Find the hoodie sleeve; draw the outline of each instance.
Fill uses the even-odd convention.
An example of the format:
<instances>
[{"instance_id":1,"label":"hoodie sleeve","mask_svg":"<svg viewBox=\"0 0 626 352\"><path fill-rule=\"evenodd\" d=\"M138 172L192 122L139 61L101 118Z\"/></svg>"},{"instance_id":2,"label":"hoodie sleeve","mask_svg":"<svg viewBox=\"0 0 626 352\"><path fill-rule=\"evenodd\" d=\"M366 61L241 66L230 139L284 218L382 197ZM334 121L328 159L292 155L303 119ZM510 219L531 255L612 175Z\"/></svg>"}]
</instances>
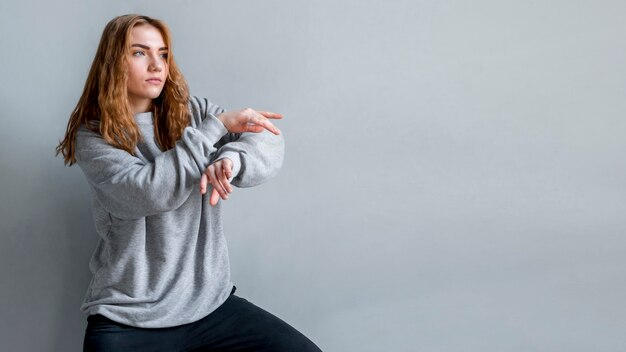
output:
<instances>
[{"instance_id":1,"label":"hoodie sleeve","mask_svg":"<svg viewBox=\"0 0 626 352\"><path fill-rule=\"evenodd\" d=\"M283 135L275 135L265 129L262 133L254 133L228 134L226 139L217 152L215 157L215 161L225 158L231 159L233 163L233 178L231 182L235 186L244 188L259 185L266 182L275 177L282 166L284 158L285 145Z\"/></svg>"},{"instance_id":2,"label":"hoodie sleeve","mask_svg":"<svg viewBox=\"0 0 626 352\"><path fill-rule=\"evenodd\" d=\"M199 181L203 171L209 165L212 155L216 150L215 144L227 133L226 127L214 116L215 106L204 100L203 104L192 104L192 125L186 127L180 140L176 143L175 147L156 156L152 162L147 162L107 143L100 134L83 127L78 131L76 139L76 155L77 163L85 175L97 198L106 210L116 217L123 219L135 219L178 208L186 201ZM196 114L203 115L199 119Z\"/></svg>"}]
</instances>

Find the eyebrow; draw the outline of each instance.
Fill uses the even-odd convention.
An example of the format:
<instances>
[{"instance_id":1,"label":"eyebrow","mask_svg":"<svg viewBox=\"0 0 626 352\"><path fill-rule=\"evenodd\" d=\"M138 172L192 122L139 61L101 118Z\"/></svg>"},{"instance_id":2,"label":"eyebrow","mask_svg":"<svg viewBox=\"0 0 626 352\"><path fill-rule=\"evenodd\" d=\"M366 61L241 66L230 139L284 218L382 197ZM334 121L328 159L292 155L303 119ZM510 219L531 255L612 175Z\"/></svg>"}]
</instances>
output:
<instances>
[{"instance_id":1,"label":"eyebrow","mask_svg":"<svg viewBox=\"0 0 626 352\"><path fill-rule=\"evenodd\" d=\"M138 47L148 50L150 49L150 47L145 45L139 44L132 44L131 47ZM159 47L159 51L164 50L168 50L168 48L166 47L161 47L160 49Z\"/></svg>"}]
</instances>

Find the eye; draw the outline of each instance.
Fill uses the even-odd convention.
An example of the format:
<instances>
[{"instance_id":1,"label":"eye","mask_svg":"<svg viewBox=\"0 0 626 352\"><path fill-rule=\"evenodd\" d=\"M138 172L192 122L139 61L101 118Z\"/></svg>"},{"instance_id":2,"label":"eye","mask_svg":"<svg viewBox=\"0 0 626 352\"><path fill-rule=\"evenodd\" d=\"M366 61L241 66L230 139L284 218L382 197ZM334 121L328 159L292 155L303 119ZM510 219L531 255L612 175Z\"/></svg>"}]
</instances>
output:
<instances>
[{"instance_id":1,"label":"eye","mask_svg":"<svg viewBox=\"0 0 626 352\"><path fill-rule=\"evenodd\" d=\"M133 51L132 54L134 56L143 56L144 54L144 52L142 51Z\"/></svg>"},{"instance_id":2,"label":"eye","mask_svg":"<svg viewBox=\"0 0 626 352\"><path fill-rule=\"evenodd\" d=\"M166 59L168 58L168 53L161 53L160 56L161 58Z\"/></svg>"}]
</instances>

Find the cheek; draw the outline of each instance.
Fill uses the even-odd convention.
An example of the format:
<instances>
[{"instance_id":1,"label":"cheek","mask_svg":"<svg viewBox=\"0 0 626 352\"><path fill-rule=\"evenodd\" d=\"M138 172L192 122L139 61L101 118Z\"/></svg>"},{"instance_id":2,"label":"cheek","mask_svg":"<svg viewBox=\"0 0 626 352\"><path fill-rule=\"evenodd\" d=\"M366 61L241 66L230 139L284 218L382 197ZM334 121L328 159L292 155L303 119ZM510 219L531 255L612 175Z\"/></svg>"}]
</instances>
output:
<instances>
[{"instance_id":1,"label":"cheek","mask_svg":"<svg viewBox=\"0 0 626 352\"><path fill-rule=\"evenodd\" d=\"M142 70L142 66L140 63L136 62L131 62L129 65L129 82L131 82L134 80L140 79L142 76L143 71Z\"/></svg>"}]
</instances>

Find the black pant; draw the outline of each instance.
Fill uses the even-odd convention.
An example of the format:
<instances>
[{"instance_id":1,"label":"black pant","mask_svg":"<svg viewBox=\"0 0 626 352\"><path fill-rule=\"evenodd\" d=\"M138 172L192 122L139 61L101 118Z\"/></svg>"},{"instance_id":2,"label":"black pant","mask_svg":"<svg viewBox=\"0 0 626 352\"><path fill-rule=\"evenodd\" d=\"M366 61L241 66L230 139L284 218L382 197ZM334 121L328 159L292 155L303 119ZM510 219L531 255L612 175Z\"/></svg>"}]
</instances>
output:
<instances>
[{"instance_id":1,"label":"black pant","mask_svg":"<svg viewBox=\"0 0 626 352\"><path fill-rule=\"evenodd\" d=\"M216 310L201 320L189 324L166 328L137 328L115 322L99 314L89 316L84 341L83 350L88 352L165 351L292 351L306 352L311 351L322 352L315 344L302 334L282 320L246 300L231 293L230 297Z\"/></svg>"}]
</instances>

